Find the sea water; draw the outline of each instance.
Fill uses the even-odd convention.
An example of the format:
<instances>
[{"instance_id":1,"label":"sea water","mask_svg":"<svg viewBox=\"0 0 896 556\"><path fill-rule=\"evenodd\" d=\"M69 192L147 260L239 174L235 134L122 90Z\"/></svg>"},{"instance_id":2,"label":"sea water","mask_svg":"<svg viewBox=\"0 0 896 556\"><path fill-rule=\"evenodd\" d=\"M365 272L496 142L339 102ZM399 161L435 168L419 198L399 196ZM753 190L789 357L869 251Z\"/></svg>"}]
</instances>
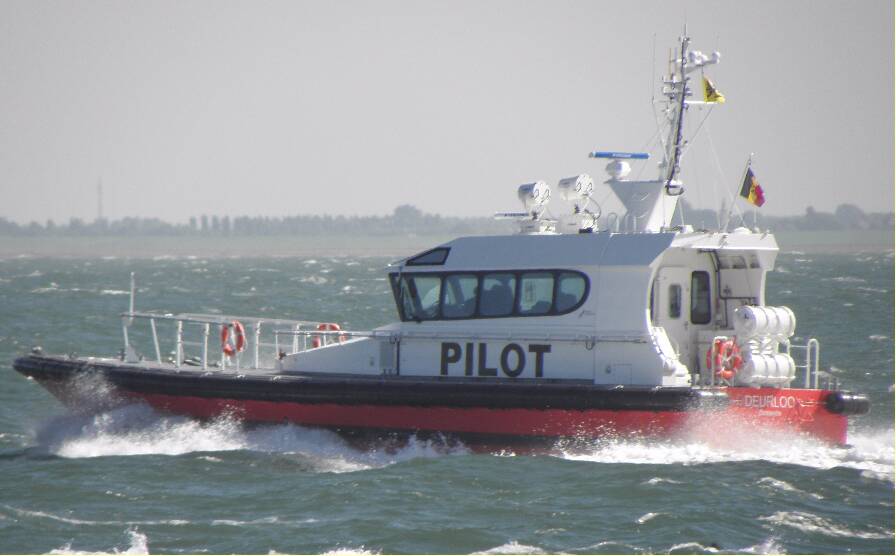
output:
<instances>
[{"instance_id":1,"label":"sea water","mask_svg":"<svg viewBox=\"0 0 896 556\"><path fill-rule=\"evenodd\" d=\"M551 446L532 454L497 447L485 453L449 439L411 438L408 442L359 445L327 431L290 425L250 426L228 418L204 422L159 413L138 403L99 413L68 411L37 384L12 371L11 360L39 344L45 352L116 356L122 345L119 314L127 308L130 271L137 273L139 310L256 315L338 322L348 329L366 329L395 320L395 308L384 272L386 257L204 258L200 255L147 258L8 258L0 261L0 552L5 553L463 553L894 553L894 305L893 250L857 248L833 253L784 250L768 280L768 304L793 307L798 319L797 336L819 338L823 367L839 379L844 388L869 394L873 412L851 420L848 446L838 447L801 437L718 433L691 440L616 439ZM159 329L168 347L174 331Z\"/></svg>"}]
</instances>

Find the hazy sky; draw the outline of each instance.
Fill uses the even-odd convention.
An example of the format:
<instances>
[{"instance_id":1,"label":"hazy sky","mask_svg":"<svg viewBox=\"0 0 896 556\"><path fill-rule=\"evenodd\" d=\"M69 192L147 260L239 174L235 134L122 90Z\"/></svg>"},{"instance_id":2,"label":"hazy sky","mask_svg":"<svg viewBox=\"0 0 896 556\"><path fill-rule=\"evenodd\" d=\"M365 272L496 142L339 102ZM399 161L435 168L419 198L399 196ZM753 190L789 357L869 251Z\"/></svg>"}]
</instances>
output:
<instances>
[{"instance_id":1,"label":"hazy sky","mask_svg":"<svg viewBox=\"0 0 896 556\"><path fill-rule=\"evenodd\" d=\"M1 1L0 12L0 216L20 222L95 218L97 181L102 179L106 217L153 216L182 221L191 215L384 214L403 202L446 215L484 215L517 208L516 185L539 179L555 184L560 178L586 172L603 182L604 164L586 158L591 149L639 150L655 135L651 88L685 22L696 49L722 51L722 63L708 71L729 102L715 109L684 160L687 199L696 206L718 207L717 190L736 191L749 152L768 201L762 210L773 215L802 213L807 205L829 211L848 201L867 211L892 210L894 202L894 10L892 1L570 2L186 2ZM605 199L609 189L600 184L595 197ZM704 114L694 109L691 121L699 122Z\"/></svg>"}]
</instances>

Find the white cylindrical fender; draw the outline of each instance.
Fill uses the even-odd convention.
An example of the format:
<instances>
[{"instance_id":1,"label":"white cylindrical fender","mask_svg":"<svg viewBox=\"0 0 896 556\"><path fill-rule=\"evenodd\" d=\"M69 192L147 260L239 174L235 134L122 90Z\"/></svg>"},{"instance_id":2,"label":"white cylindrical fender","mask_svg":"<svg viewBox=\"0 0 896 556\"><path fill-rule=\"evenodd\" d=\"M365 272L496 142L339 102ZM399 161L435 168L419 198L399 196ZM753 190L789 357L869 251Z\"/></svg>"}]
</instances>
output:
<instances>
[{"instance_id":1,"label":"white cylindrical fender","mask_svg":"<svg viewBox=\"0 0 896 556\"><path fill-rule=\"evenodd\" d=\"M795 377L796 365L791 356L785 353L777 353L773 355L766 355L753 353L745 360L743 368L736 375L737 382L748 385L782 385L791 382Z\"/></svg>"},{"instance_id":2,"label":"white cylindrical fender","mask_svg":"<svg viewBox=\"0 0 896 556\"><path fill-rule=\"evenodd\" d=\"M737 308L734 312L734 326L738 337L746 339L761 336L770 336L782 339L786 339L793 335L796 325L796 319L792 310L787 307L752 306L746 305Z\"/></svg>"}]
</instances>

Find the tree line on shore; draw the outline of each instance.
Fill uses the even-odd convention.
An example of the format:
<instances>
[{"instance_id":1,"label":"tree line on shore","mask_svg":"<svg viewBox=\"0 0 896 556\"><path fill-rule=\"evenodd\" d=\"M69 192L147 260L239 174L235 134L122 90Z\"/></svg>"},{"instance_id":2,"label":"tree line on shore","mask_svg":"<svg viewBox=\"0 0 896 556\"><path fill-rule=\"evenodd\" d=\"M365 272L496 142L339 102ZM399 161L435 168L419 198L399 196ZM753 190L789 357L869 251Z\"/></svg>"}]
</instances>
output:
<instances>
[{"instance_id":1,"label":"tree line on shore","mask_svg":"<svg viewBox=\"0 0 896 556\"><path fill-rule=\"evenodd\" d=\"M395 208L392 214L382 216L298 215L281 217L261 216L241 216L235 217L212 215L192 216L187 223L170 223L158 218L128 217L116 220L98 219L88 223L79 218L71 218L68 223L58 224L49 219L43 224L37 222L21 225L0 217L0 235L29 236L222 236L357 235L362 234L369 235L510 233L514 228L506 221L498 221L488 217L455 217L424 213L412 205L402 205Z\"/></svg>"},{"instance_id":2,"label":"tree line on shore","mask_svg":"<svg viewBox=\"0 0 896 556\"><path fill-rule=\"evenodd\" d=\"M863 230L894 230L894 212L880 212L866 213L855 204L839 204L833 212L816 211L812 206L807 206L803 215L777 216L763 215L760 210L749 210L744 212L742 216L732 216L729 222L729 230L742 223L750 227L756 222L758 227L775 231ZM682 202L687 222L699 228L715 228L722 219L721 214L726 212L724 205L720 211L690 208L687 203ZM677 216L672 222L677 222Z\"/></svg>"},{"instance_id":3,"label":"tree line on shore","mask_svg":"<svg viewBox=\"0 0 896 556\"><path fill-rule=\"evenodd\" d=\"M252 236L275 235L428 235L497 234L514 232L516 227L513 221L494 219L490 217L455 217L424 213L412 205L400 205L391 214L382 216L360 216L300 215L281 217L255 216L207 216L191 217L187 223L170 223L157 218L127 217L116 220L99 219L89 222L74 217L66 223L56 224L52 219L43 223L33 222L21 225L0 216L0 235L13 236ZM866 213L853 204L840 204L833 213L815 211L810 205L802 215L790 216L770 216L748 212L742 219L750 227L755 220L760 227L778 231L807 230L892 230L894 226L894 213ZM720 211L692 208L684 200L681 205L687 221L698 228L717 228L720 220ZM731 220L730 227L734 227L741 221L737 218Z\"/></svg>"}]
</instances>

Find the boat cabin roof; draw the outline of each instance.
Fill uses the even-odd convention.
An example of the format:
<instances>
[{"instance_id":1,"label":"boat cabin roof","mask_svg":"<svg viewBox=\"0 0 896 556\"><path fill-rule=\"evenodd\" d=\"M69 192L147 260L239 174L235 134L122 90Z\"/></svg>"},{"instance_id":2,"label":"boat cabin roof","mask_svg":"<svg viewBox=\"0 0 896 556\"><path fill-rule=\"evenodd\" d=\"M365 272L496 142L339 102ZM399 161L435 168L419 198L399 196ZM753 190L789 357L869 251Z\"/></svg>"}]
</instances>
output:
<instances>
[{"instance_id":1,"label":"boat cabin roof","mask_svg":"<svg viewBox=\"0 0 896 556\"><path fill-rule=\"evenodd\" d=\"M704 232L680 233L671 232L655 233L620 233L599 232L572 234L528 234L462 237L394 263L390 267L408 271L433 271L558 268L592 266L649 266L669 248L688 250L740 253L745 252L757 253L761 268L770 268L779 249L772 234Z\"/></svg>"}]
</instances>

